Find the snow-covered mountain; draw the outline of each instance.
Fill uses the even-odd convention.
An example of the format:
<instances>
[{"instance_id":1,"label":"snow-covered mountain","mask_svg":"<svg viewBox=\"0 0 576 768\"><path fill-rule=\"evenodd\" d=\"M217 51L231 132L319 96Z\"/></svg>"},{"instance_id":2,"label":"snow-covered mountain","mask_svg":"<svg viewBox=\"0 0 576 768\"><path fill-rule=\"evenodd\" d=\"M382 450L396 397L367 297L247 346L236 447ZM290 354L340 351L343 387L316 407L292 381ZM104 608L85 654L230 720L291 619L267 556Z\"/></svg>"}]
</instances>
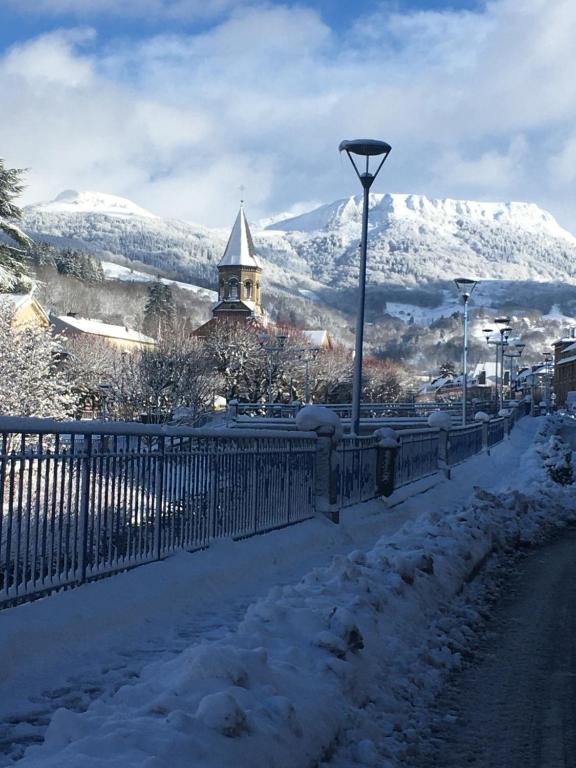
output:
<instances>
[{"instance_id":1,"label":"snow-covered mountain","mask_svg":"<svg viewBox=\"0 0 576 768\"><path fill-rule=\"evenodd\" d=\"M368 276L371 285L406 287L429 285L464 275L492 281L513 280L576 284L576 238L558 225L553 216L531 203L490 203L432 199L419 195L371 194ZM216 265L224 249L229 231L214 230L183 221L157 217L128 200L99 193L66 191L51 202L24 208L24 227L33 237L81 247L108 257L112 255L135 260L187 280L211 287L216 281ZM271 224L264 230L253 229L254 240L264 263L267 284L295 295L328 295L356 285L362 198L357 196L327 204L305 214Z\"/></svg>"}]
</instances>

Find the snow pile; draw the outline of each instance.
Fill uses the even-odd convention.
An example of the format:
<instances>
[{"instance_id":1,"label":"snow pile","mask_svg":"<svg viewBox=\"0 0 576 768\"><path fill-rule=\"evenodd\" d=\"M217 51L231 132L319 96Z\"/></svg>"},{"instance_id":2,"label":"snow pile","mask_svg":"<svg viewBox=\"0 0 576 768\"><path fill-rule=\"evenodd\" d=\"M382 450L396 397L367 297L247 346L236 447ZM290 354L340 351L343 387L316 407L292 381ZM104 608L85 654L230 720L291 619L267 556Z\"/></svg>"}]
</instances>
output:
<instances>
[{"instance_id":1,"label":"snow pile","mask_svg":"<svg viewBox=\"0 0 576 768\"><path fill-rule=\"evenodd\" d=\"M221 641L193 646L172 660L148 666L136 684L123 687L111 699L96 701L84 715L60 708L49 726L44 745L30 748L20 765L47 768L91 768L109 766L156 768L229 768L248 765L252 768L305 768L333 755L332 766L339 768L364 765L391 766L418 753L418 739L429 735L426 707L446 673L459 662L478 617L475 611L463 605L457 614L446 615L445 608L491 553L539 538L543 529L575 514L572 488L552 481L546 470L548 458L561 452L557 422L550 419L525 458L520 473L529 483L524 489L495 494L478 489L470 505L450 510L433 509L407 524L390 539L381 539L372 550L335 557L329 567L316 569L294 586L277 587L250 607L237 631Z\"/></svg>"},{"instance_id":2,"label":"snow pile","mask_svg":"<svg viewBox=\"0 0 576 768\"><path fill-rule=\"evenodd\" d=\"M333 432L334 439L339 440L343 434L342 424L337 414L330 409L322 406L311 405L307 405L298 412L295 421L297 429L301 431L316 431L320 429L331 428Z\"/></svg>"},{"instance_id":3,"label":"snow pile","mask_svg":"<svg viewBox=\"0 0 576 768\"><path fill-rule=\"evenodd\" d=\"M427 421L429 427L438 429L449 430L452 428L452 418L450 414L451 413L439 411L429 415Z\"/></svg>"}]
</instances>

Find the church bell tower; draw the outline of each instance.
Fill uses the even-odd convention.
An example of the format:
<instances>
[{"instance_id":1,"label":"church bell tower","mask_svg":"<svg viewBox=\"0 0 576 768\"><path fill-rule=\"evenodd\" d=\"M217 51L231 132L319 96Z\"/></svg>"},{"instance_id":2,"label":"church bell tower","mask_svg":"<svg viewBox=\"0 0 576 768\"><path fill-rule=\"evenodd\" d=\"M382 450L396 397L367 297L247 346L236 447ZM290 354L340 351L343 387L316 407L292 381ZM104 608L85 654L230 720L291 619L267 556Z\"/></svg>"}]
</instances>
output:
<instances>
[{"instance_id":1,"label":"church bell tower","mask_svg":"<svg viewBox=\"0 0 576 768\"><path fill-rule=\"evenodd\" d=\"M261 277L262 269L257 258L255 249L249 227L245 216L243 206L241 205L223 256L218 265L218 302L213 309L213 318L240 319L254 318L258 319L262 317L261 299Z\"/></svg>"}]
</instances>

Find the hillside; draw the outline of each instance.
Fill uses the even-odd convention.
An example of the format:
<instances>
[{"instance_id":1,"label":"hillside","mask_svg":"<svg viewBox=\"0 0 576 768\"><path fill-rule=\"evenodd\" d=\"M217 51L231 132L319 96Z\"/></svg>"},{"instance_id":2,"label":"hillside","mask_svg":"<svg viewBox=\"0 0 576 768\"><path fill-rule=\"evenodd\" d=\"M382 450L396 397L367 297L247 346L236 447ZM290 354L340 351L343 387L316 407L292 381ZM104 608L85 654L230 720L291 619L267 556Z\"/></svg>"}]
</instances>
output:
<instances>
[{"instance_id":1,"label":"hillside","mask_svg":"<svg viewBox=\"0 0 576 768\"><path fill-rule=\"evenodd\" d=\"M494 312L505 311L513 315L524 333L533 332L538 346L547 343L576 318L576 238L559 226L551 215L534 204L436 200L417 195L372 194L370 200L367 318L372 325L367 336L368 343L383 353L413 359L435 355L457 356L459 323L448 319L461 308L451 280L460 275L478 277L482 282L471 305L475 332L480 344L480 330ZM159 272L164 278L192 285L190 295L209 302L216 280L216 267L230 233L174 219L162 219L127 200L103 193L66 191L50 202L26 207L24 211L24 228L34 238L86 249L113 266L106 266L107 279L142 282ZM252 232L264 268L265 304L271 316L284 322L304 322L308 327L329 326L338 337L350 341L355 311L361 208L360 195L331 203L294 218L274 222L263 229L252 223ZM451 349L445 341L455 338Z\"/></svg>"}]
</instances>

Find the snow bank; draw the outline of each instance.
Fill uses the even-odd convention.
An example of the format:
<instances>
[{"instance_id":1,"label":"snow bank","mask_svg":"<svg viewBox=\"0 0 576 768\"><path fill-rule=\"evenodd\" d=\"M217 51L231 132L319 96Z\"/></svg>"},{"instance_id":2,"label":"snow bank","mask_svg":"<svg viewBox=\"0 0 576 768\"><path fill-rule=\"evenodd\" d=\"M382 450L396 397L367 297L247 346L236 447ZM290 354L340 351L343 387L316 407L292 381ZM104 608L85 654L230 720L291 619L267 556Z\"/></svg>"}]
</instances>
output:
<instances>
[{"instance_id":1,"label":"snow bank","mask_svg":"<svg viewBox=\"0 0 576 768\"><path fill-rule=\"evenodd\" d=\"M488 413L481 411L477 411L474 416L474 420L478 422L489 422L491 418L491 417Z\"/></svg>"},{"instance_id":2,"label":"snow bank","mask_svg":"<svg viewBox=\"0 0 576 768\"><path fill-rule=\"evenodd\" d=\"M392 766L416 754L418 737L427 736L426 706L448 670L458 663L478 615L464 606L457 617L446 618L446 607L492 552L539 538L543 529L574 515L573 488L554 482L546 470L546 460L564 450L557 439L557 425L549 420L520 466L525 488L494 494L478 488L471 504L453 509L432 509L403 527L392 538L380 540L372 550L335 557L329 566L312 571L296 585L273 588L267 597L251 605L236 633L221 641L193 646L171 661L150 665L135 684L123 687L110 699L96 701L84 715L61 709L53 717L43 746L29 748L20 766L49 768L133 768L239 768L307 768L333 753L331 767L340 768L362 765Z\"/></svg>"}]
</instances>

